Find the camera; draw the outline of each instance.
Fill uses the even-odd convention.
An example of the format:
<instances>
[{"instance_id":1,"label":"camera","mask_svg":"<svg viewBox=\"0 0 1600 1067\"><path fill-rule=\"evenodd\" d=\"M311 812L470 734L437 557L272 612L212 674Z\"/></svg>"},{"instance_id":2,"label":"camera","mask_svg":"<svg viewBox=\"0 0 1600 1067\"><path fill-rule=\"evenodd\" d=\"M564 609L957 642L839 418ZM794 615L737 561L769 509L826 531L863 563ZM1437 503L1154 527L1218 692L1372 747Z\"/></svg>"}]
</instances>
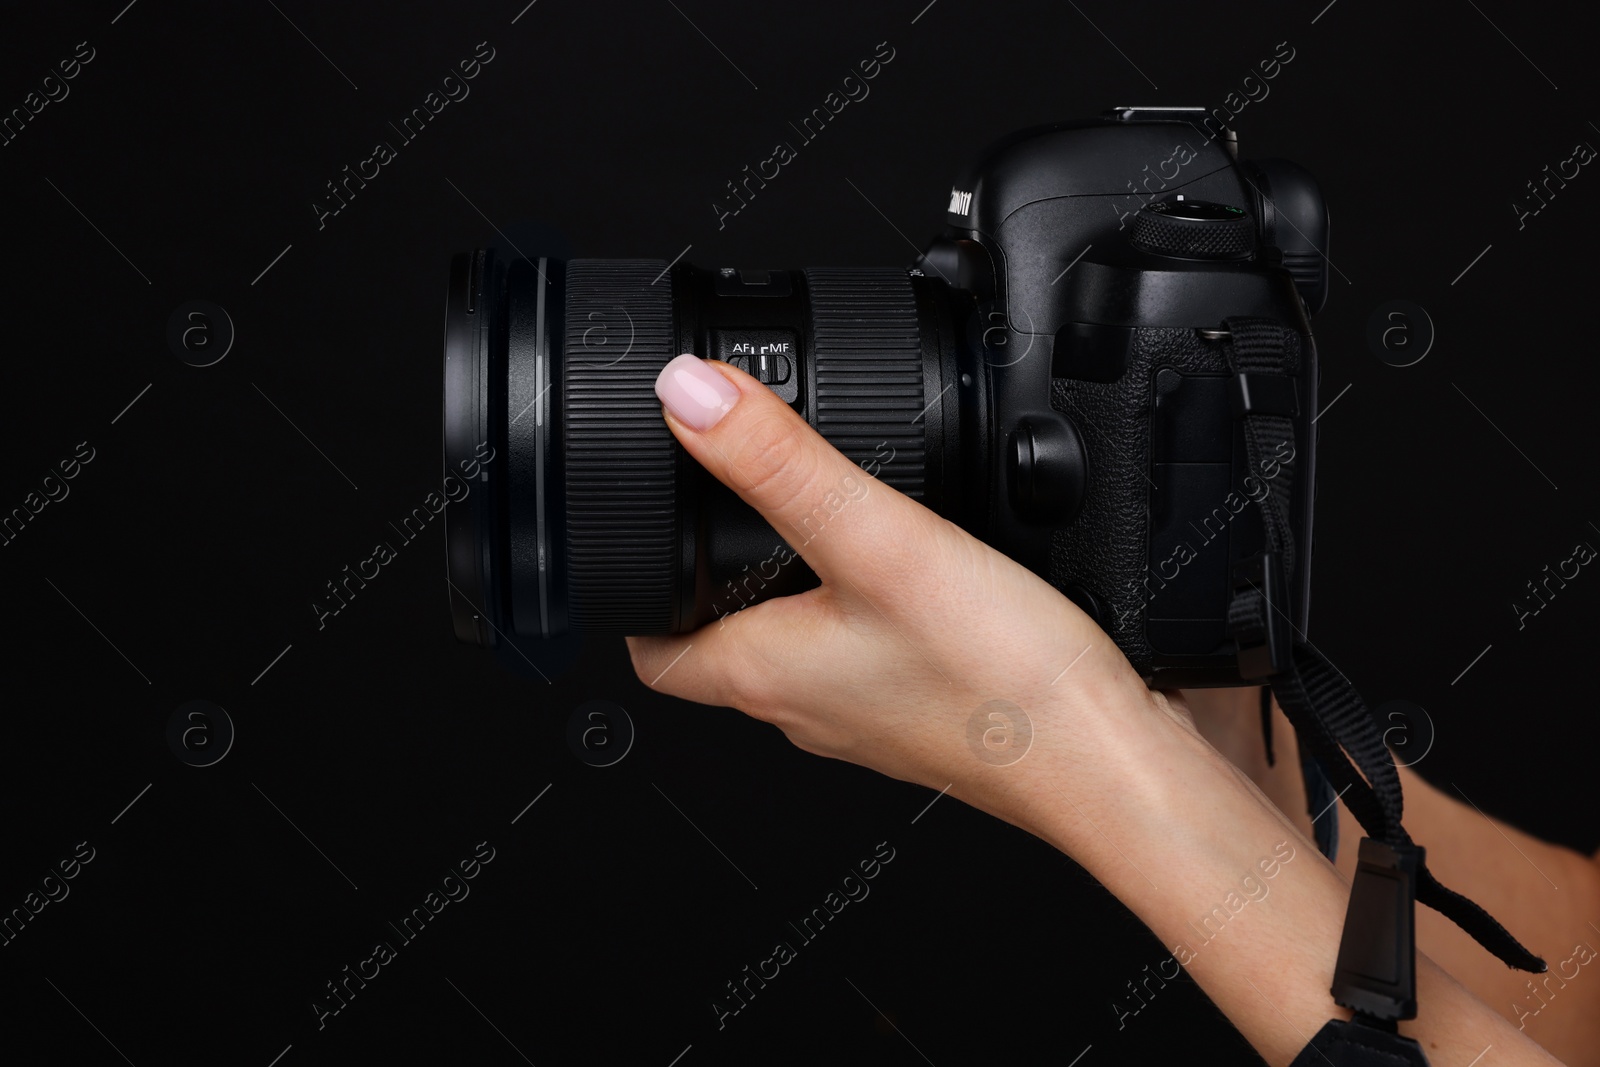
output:
<instances>
[{"instance_id":1,"label":"camera","mask_svg":"<svg viewBox=\"0 0 1600 1067\"><path fill-rule=\"evenodd\" d=\"M866 473L918 500L1048 580L1103 627L1150 683L1165 686L1237 685L1265 672L1248 670L1228 610L1240 581L1266 582L1274 623L1305 633L1308 610L1318 364L1309 321L1326 300L1328 215L1314 178L1291 161L1239 158L1236 136L1201 109L1118 107L1094 118L1028 129L1003 138L952 188L941 233L910 268L705 269L681 261L529 258L485 249L453 258L446 306L444 448L447 474L471 468L475 491L447 509L448 594L457 637L482 646L575 633L657 634L693 630L759 601L817 584L786 538L688 457L668 431L652 388L662 366L683 351L730 363L761 380ZM1241 364L1228 324L1273 323L1281 348L1272 364ZM1265 567L1264 501L1272 496L1294 559ZM1253 443L1245 428L1251 414L1271 415L1274 440Z\"/></svg>"}]
</instances>

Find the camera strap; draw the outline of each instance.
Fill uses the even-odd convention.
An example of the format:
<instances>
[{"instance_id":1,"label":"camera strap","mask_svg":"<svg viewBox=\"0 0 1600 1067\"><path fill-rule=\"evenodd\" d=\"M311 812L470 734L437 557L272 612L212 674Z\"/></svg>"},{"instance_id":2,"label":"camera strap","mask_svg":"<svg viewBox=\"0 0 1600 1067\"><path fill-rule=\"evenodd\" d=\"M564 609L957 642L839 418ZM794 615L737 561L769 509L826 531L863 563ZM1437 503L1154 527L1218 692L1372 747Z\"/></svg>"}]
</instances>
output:
<instances>
[{"instance_id":1,"label":"camera strap","mask_svg":"<svg viewBox=\"0 0 1600 1067\"><path fill-rule=\"evenodd\" d=\"M1336 857L1339 839L1339 822L1337 816L1325 818L1333 812L1338 797L1321 766L1306 747L1296 744L1306 794L1307 812L1311 817L1314 840L1320 852L1332 862ZM1267 764L1271 768L1276 764L1273 736L1273 696L1270 686L1263 685L1259 691L1259 711Z\"/></svg>"},{"instance_id":2,"label":"camera strap","mask_svg":"<svg viewBox=\"0 0 1600 1067\"><path fill-rule=\"evenodd\" d=\"M1335 1063L1426 1063L1420 1049L1395 1033L1395 1020L1415 1018L1414 902L1420 901L1446 916L1507 965L1539 974L1547 967L1478 904L1442 885L1427 868L1424 853L1402 825L1403 797L1398 772L1378 726L1356 688L1290 622L1288 580L1295 572L1296 553L1290 511L1296 467L1293 449L1298 411L1299 336L1296 330L1268 317L1226 318L1220 345L1232 375L1233 411L1242 422L1250 470L1264 471L1278 464L1271 490L1258 498L1266 550L1235 565L1227 628L1237 642L1240 677L1267 682L1296 732L1300 746L1370 836L1363 839L1331 992L1336 1002L1357 1012L1354 1021L1331 1020L1295 1062L1338 1045L1345 1057ZM1307 776L1308 806L1324 807L1328 791ZM1331 858L1334 838L1318 831L1318 846ZM1325 811L1313 810L1314 827Z\"/></svg>"}]
</instances>

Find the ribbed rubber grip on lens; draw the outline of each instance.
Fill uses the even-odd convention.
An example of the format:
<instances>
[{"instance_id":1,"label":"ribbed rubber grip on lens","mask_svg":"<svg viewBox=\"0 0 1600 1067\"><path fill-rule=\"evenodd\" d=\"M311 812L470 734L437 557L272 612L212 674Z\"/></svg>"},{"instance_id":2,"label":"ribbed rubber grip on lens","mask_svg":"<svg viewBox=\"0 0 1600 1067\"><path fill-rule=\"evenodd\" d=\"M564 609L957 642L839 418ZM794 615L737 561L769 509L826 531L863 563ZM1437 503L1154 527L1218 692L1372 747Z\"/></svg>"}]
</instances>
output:
<instances>
[{"instance_id":1,"label":"ribbed rubber grip on lens","mask_svg":"<svg viewBox=\"0 0 1600 1067\"><path fill-rule=\"evenodd\" d=\"M813 369L816 385L815 427L831 444L886 483L915 498L923 495L926 478L925 422L938 410L924 397L924 370L914 294L906 271L893 268L814 268L805 270L810 299L813 334Z\"/></svg>"},{"instance_id":2,"label":"ribbed rubber grip on lens","mask_svg":"<svg viewBox=\"0 0 1600 1067\"><path fill-rule=\"evenodd\" d=\"M660 370L675 355L671 280L665 260L573 260L567 265L560 405L564 446L569 622L573 629L637 634L666 633L671 629L678 574L674 443L653 388Z\"/></svg>"}]
</instances>

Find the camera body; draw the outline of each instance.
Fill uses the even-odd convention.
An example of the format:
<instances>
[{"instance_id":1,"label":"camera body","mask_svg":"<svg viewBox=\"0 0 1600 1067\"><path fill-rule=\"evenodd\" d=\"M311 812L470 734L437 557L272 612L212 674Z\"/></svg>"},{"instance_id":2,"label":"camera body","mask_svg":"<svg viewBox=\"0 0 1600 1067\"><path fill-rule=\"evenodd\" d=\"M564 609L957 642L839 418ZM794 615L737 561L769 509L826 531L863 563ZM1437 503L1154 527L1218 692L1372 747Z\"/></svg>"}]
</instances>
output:
<instances>
[{"instance_id":1,"label":"camera body","mask_svg":"<svg viewBox=\"0 0 1600 1067\"><path fill-rule=\"evenodd\" d=\"M1147 679L1165 686L1235 685L1243 681L1226 623L1236 570L1264 550L1259 499L1285 492L1296 556L1277 608L1302 635L1308 619L1318 363L1308 320L1324 304L1327 287L1327 213L1315 181L1299 166L1282 160L1241 161L1234 135L1200 109L1114 108L1099 119L1026 130L999 142L951 192L944 234L918 260L918 268L973 296L968 326L984 392L967 398L974 429L962 439L988 443L976 481L990 488L982 510L966 512L962 524L1049 580L1100 623ZM1221 353L1223 318L1262 315L1292 329L1293 437L1251 464L1235 409L1233 375ZM1290 461L1295 476L1277 481Z\"/></svg>"},{"instance_id":2,"label":"camera body","mask_svg":"<svg viewBox=\"0 0 1600 1067\"><path fill-rule=\"evenodd\" d=\"M450 600L457 636L531 665L553 638L575 632L672 633L719 622L750 604L817 584L793 547L832 520L823 506L799 530L777 531L691 459L666 429L652 386L663 365L682 351L732 363L761 379L862 470L922 502L1049 580L1099 622L1152 685L1235 685L1262 675L1227 624L1240 569L1265 582L1280 650L1279 622L1305 633L1308 603L1317 365L1308 319L1325 300L1327 215L1314 181L1292 162L1238 160L1234 135L1198 109L1115 108L1100 118L1026 130L1002 140L951 192L943 233L910 268L705 269L677 260L565 260L491 248L454 259L446 308L444 453L447 472L493 453L469 499L450 505L447 531ZM1282 358L1266 376L1233 373L1225 320L1281 323ZM1262 384L1272 385L1275 449L1247 446L1245 426ZM1280 541L1294 544L1288 571L1263 564L1263 501L1272 495Z\"/></svg>"}]
</instances>

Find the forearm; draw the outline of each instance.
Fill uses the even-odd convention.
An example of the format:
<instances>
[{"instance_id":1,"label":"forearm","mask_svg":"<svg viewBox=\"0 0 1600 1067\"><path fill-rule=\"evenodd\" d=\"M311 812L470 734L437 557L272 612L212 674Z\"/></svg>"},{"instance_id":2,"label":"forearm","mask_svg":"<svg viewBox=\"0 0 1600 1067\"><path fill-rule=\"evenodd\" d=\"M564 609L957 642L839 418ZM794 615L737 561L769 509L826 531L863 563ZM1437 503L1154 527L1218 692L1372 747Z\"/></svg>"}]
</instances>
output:
<instances>
[{"instance_id":1,"label":"forearm","mask_svg":"<svg viewBox=\"0 0 1600 1067\"><path fill-rule=\"evenodd\" d=\"M816 589L755 604L692 634L628 638L635 671L653 688L704 703L735 706L778 726L799 747L938 788L1024 827L1075 857L1165 940L1244 1035L1271 1060L1286 1064L1329 1017L1339 1013L1327 993L1348 891L1339 873L1321 859L1290 821L1159 695L1150 692L1109 637L1043 579L877 480L835 449L766 386L740 370L685 354L668 363L656 380L670 430L684 450L779 530L806 531L828 501L827 536L808 536L791 547L822 580ZM1413 1029L1448 1062L1467 1063L1493 1043L1502 1062L1549 1062L1522 1035L1423 959L1419 987L1425 1014Z\"/></svg>"},{"instance_id":2,"label":"forearm","mask_svg":"<svg viewBox=\"0 0 1600 1067\"><path fill-rule=\"evenodd\" d=\"M1113 766L1077 757L1086 745L1037 745L1039 755L1012 783L1001 813L1074 857L1150 927L1267 1062L1287 1065L1328 1018L1349 1016L1328 993L1349 891L1345 879L1265 796L1175 713L1163 710L1163 698L1101 693L1119 709L1101 716L1109 725L1092 750L1128 752L1131 757ZM1419 953L1417 982L1421 1016L1401 1029L1421 1042L1437 1064L1468 1063L1493 1044L1498 1064L1557 1062L1513 1026Z\"/></svg>"},{"instance_id":3,"label":"forearm","mask_svg":"<svg viewBox=\"0 0 1600 1067\"><path fill-rule=\"evenodd\" d=\"M1589 922L1600 918L1600 867L1587 857L1522 832L1437 789L1408 768L1401 767L1406 825L1415 840L1427 849L1427 863L1442 883L1473 898L1551 967L1547 974L1533 975L1505 967L1452 922L1430 909L1418 908L1418 945L1466 986L1568 1064L1600 1064L1600 962L1593 951L1600 946L1600 933ZM1355 843L1364 831L1341 804L1339 869L1348 877L1355 867Z\"/></svg>"},{"instance_id":4,"label":"forearm","mask_svg":"<svg viewBox=\"0 0 1600 1067\"><path fill-rule=\"evenodd\" d=\"M1585 979L1600 933L1589 923L1600 918L1600 868L1591 858L1532 837L1475 809L1470 802L1435 788L1408 767L1399 767L1405 798L1405 823L1413 838L1427 849L1427 864L1444 884L1473 898L1551 966L1549 974L1537 976L1506 967L1457 926L1428 907L1417 908L1418 946L1484 1001L1569 1064L1600 1063L1600 1013L1592 1010L1600 996L1600 979ZM1278 760L1269 769L1259 726L1257 689L1193 690L1186 694L1201 733L1254 781L1303 831L1310 827L1293 729L1278 706L1272 707ZM1347 880L1353 875L1362 828L1342 803L1321 817L1340 819L1338 868Z\"/></svg>"}]
</instances>

